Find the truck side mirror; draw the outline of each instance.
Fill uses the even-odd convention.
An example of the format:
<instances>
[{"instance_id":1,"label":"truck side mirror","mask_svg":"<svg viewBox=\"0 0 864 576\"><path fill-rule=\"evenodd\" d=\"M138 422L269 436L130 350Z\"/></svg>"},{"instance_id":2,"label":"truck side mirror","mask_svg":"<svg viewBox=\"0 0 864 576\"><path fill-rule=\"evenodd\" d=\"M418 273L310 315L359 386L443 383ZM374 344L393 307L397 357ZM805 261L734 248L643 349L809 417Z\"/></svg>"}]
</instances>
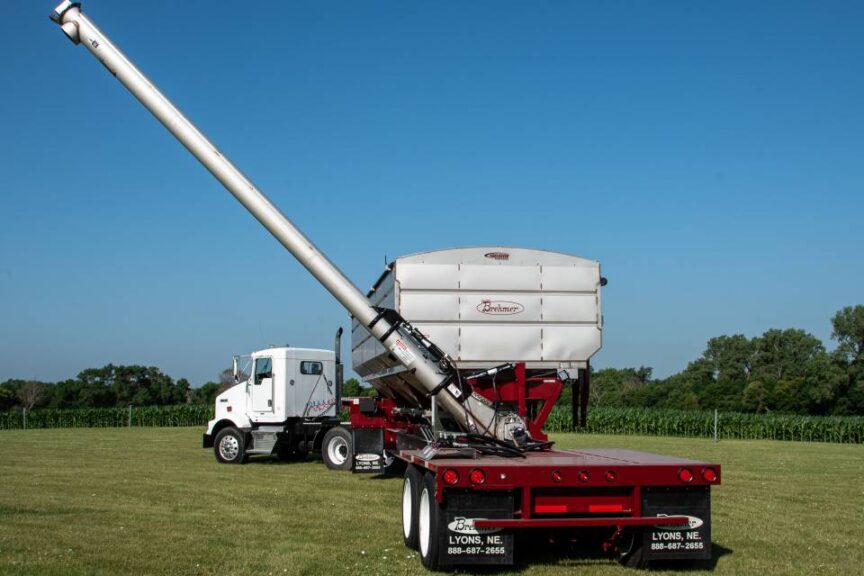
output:
<instances>
[{"instance_id":1,"label":"truck side mirror","mask_svg":"<svg viewBox=\"0 0 864 576\"><path fill-rule=\"evenodd\" d=\"M238 359L235 355L232 362L232 367L233 377L235 384L239 382L238 365Z\"/></svg>"}]
</instances>

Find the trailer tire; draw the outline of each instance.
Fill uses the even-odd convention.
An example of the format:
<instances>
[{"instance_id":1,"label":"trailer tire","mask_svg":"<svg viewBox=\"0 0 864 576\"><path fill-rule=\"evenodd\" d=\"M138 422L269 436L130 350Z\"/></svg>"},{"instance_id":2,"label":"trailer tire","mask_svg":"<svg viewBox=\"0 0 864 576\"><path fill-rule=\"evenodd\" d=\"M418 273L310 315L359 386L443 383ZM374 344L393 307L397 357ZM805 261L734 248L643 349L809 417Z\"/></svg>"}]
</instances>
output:
<instances>
[{"instance_id":1,"label":"trailer tire","mask_svg":"<svg viewBox=\"0 0 864 576\"><path fill-rule=\"evenodd\" d=\"M245 435L236 428L229 426L219 431L214 440L214 452L218 462L226 464L239 464L244 463L248 460L248 456L245 451Z\"/></svg>"},{"instance_id":2,"label":"trailer tire","mask_svg":"<svg viewBox=\"0 0 864 576\"><path fill-rule=\"evenodd\" d=\"M410 549L418 550L418 505L420 488L424 481L423 475L415 465L409 465L406 470L403 483L402 508L402 517L403 537L405 545Z\"/></svg>"},{"instance_id":3,"label":"trailer tire","mask_svg":"<svg viewBox=\"0 0 864 576\"><path fill-rule=\"evenodd\" d=\"M438 570L440 565L440 541L439 534L443 521L443 512L435 497L436 488L434 476L429 473L425 473L418 498L418 512L417 516L418 528L417 532L418 540L418 548L422 565L427 569L433 571Z\"/></svg>"},{"instance_id":4,"label":"trailer tire","mask_svg":"<svg viewBox=\"0 0 864 576\"><path fill-rule=\"evenodd\" d=\"M331 470L350 471L353 463L353 456L352 435L347 429L341 426L336 426L328 431L324 437L321 448L322 458L326 466Z\"/></svg>"},{"instance_id":5,"label":"trailer tire","mask_svg":"<svg viewBox=\"0 0 864 576\"><path fill-rule=\"evenodd\" d=\"M629 568L640 569L648 568L648 562L643 544L643 535L641 531L631 530L624 534L619 547L617 560L622 565Z\"/></svg>"}]
</instances>

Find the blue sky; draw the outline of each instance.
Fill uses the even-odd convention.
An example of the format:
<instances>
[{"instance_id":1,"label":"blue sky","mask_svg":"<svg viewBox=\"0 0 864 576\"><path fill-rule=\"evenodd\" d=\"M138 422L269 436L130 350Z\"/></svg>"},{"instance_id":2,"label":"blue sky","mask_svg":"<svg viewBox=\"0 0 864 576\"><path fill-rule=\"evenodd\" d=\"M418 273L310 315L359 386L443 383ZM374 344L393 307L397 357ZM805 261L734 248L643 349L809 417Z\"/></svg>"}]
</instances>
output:
<instances>
[{"instance_id":1,"label":"blue sky","mask_svg":"<svg viewBox=\"0 0 864 576\"><path fill-rule=\"evenodd\" d=\"M649 365L662 377L679 370L700 353L710 336L798 326L829 342L831 315L843 306L864 303L864 160L863 4L859 2L660 2L187 2L90 0L83 9L362 289L376 279L387 257L444 247L497 244L558 250L600 260L609 283L604 293L604 349L594 358L597 367ZM329 348L337 325L348 326L346 313L164 130L87 52L71 45L47 17L54 4L28 1L4 5L0 166L0 378L62 379L110 362L155 365L196 385L215 378L233 355L276 343Z\"/></svg>"}]
</instances>

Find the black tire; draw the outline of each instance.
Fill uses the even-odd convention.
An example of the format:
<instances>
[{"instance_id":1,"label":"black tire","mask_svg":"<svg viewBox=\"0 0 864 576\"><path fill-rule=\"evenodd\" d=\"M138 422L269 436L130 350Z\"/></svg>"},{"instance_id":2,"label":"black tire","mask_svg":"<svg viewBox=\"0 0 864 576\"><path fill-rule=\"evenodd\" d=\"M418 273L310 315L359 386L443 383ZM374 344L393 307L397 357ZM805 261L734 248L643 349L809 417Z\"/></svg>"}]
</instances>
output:
<instances>
[{"instance_id":1,"label":"black tire","mask_svg":"<svg viewBox=\"0 0 864 576\"><path fill-rule=\"evenodd\" d=\"M418 549L422 565L427 569L433 571L438 570L440 565L440 531L444 523L444 514L435 498L435 482L433 474L425 473L418 497L417 516L418 528L417 532L418 540Z\"/></svg>"},{"instance_id":2,"label":"black tire","mask_svg":"<svg viewBox=\"0 0 864 576\"><path fill-rule=\"evenodd\" d=\"M423 483L423 475L415 465L409 465L406 470L403 482L402 509L402 516L403 538L405 544L409 549L418 550L418 524L417 519L420 488Z\"/></svg>"},{"instance_id":3,"label":"black tire","mask_svg":"<svg viewBox=\"0 0 864 576\"><path fill-rule=\"evenodd\" d=\"M625 533L621 538L619 545L617 561L622 565L629 568L638 569L643 569L648 567L648 562L643 543L643 532L632 530Z\"/></svg>"},{"instance_id":4,"label":"black tire","mask_svg":"<svg viewBox=\"0 0 864 576\"><path fill-rule=\"evenodd\" d=\"M407 462L398 458L385 450L383 473L386 475L396 476L405 474Z\"/></svg>"},{"instance_id":5,"label":"black tire","mask_svg":"<svg viewBox=\"0 0 864 576\"><path fill-rule=\"evenodd\" d=\"M239 464L244 463L248 460L248 456L245 451L245 435L237 429L233 427L226 427L218 432L214 440L214 452L218 462L226 464Z\"/></svg>"},{"instance_id":6,"label":"black tire","mask_svg":"<svg viewBox=\"0 0 864 576\"><path fill-rule=\"evenodd\" d=\"M350 471L353 464L353 447L352 436L349 430L341 426L337 426L329 430L324 437L321 448L322 458L326 466L331 470Z\"/></svg>"}]
</instances>

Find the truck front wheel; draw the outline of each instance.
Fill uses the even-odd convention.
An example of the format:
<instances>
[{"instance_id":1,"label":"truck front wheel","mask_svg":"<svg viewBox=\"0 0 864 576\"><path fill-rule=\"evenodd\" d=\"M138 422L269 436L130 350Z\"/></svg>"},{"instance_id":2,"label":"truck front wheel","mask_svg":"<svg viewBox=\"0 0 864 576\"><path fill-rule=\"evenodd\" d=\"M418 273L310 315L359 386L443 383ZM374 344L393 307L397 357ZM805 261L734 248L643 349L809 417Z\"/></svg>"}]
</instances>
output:
<instances>
[{"instance_id":1,"label":"truck front wheel","mask_svg":"<svg viewBox=\"0 0 864 576\"><path fill-rule=\"evenodd\" d=\"M329 430L325 435L322 444L322 458L325 464L329 469L345 471L351 470L353 462L353 456L352 435L348 430L341 426L337 426Z\"/></svg>"},{"instance_id":2,"label":"truck front wheel","mask_svg":"<svg viewBox=\"0 0 864 576\"><path fill-rule=\"evenodd\" d=\"M214 450L216 458L220 463L235 464L239 464L245 462L246 458L245 447L245 440L244 436L240 431L233 427L227 427L218 432L214 441Z\"/></svg>"}]
</instances>

